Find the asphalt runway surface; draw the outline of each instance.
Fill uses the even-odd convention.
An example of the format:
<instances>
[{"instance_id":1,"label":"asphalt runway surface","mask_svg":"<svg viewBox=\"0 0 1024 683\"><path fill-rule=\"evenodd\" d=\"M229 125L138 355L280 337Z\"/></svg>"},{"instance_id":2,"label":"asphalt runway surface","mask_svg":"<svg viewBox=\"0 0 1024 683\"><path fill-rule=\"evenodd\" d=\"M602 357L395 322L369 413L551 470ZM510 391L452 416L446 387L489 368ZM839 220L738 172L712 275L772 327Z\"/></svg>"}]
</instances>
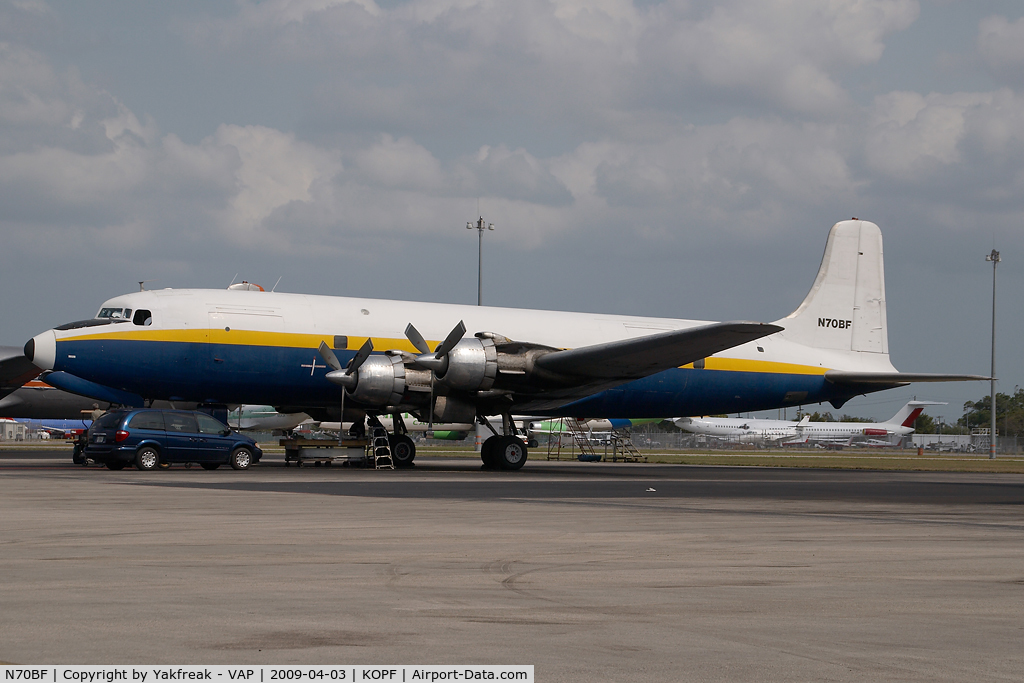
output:
<instances>
[{"instance_id":1,"label":"asphalt runway surface","mask_svg":"<svg viewBox=\"0 0 1024 683\"><path fill-rule=\"evenodd\" d=\"M308 664L535 664L537 681L741 681L814 680L983 681L1024 679L1024 475L849 471L530 461L520 473L481 471L477 461L423 457L411 471L381 471L336 467L282 467L279 455L248 471L185 469L151 472L72 466L66 453L0 450L0 660L13 663Z\"/></svg>"}]
</instances>

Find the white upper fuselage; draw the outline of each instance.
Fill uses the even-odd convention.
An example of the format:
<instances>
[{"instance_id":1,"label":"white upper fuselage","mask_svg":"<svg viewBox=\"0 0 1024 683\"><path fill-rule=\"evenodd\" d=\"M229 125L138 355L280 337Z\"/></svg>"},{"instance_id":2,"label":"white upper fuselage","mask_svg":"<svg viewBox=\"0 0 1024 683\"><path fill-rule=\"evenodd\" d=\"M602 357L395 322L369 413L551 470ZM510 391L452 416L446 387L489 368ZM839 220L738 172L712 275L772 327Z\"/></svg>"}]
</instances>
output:
<instances>
[{"instance_id":1,"label":"white upper fuselage","mask_svg":"<svg viewBox=\"0 0 1024 683\"><path fill-rule=\"evenodd\" d=\"M152 310L153 324L140 328L128 322L101 328L86 328L55 332L57 340L99 335L126 336L139 339L209 340L208 330L214 330L219 341L231 343L229 329L222 335L218 332L226 328L258 334L250 343L260 343L261 335L273 335L279 342L315 349L320 339L342 334L349 337L349 348L356 348L361 341L371 337L377 350L397 349L415 351L404 335L405 326L412 322L432 346L442 340L459 320L464 320L470 335L484 331L495 332L509 338L559 348L573 348L706 325L709 321L491 307L252 291L169 289L131 293L107 300L100 308L123 308ZM827 369L851 369L867 372L894 372L886 354L861 354L853 368L849 353L788 342L782 333L735 347L715 356L727 366L732 361L790 365L784 371L821 375ZM48 360L40 348L36 357L45 369Z\"/></svg>"}]
</instances>

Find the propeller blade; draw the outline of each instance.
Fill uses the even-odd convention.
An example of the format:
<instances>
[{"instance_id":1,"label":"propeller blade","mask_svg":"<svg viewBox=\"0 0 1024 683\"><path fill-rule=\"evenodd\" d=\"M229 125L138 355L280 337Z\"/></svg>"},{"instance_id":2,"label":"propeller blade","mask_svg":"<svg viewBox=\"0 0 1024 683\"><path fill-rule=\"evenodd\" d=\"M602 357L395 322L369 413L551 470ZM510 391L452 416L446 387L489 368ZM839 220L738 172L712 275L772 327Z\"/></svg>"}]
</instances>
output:
<instances>
[{"instance_id":1,"label":"propeller blade","mask_svg":"<svg viewBox=\"0 0 1024 683\"><path fill-rule=\"evenodd\" d=\"M449 334L446 338L435 350L435 357L439 359L450 351L455 347L465 334L467 330L463 321L460 321L454 329Z\"/></svg>"},{"instance_id":2,"label":"propeller blade","mask_svg":"<svg viewBox=\"0 0 1024 683\"><path fill-rule=\"evenodd\" d=\"M405 335L417 350L422 354L426 354L430 353L429 347L424 339L417 329L410 323L405 330Z\"/></svg>"},{"instance_id":3,"label":"propeller blade","mask_svg":"<svg viewBox=\"0 0 1024 683\"><path fill-rule=\"evenodd\" d=\"M348 368L346 372L347 375L353 375L369 356L373 350L372 340L369 337L364 344L360 347Z\"/></svg>"},{"instance_id":4,"label":"propeller blade","mask_svg":"<svg viewBox=\"0 0 1024 683\"><path fill-rule=\"evenodd\" d=\"M330 347L322 340L318 350L320 356L333 371L341 370L342 367L336 355Z\"/></svg>"}]
</instances>

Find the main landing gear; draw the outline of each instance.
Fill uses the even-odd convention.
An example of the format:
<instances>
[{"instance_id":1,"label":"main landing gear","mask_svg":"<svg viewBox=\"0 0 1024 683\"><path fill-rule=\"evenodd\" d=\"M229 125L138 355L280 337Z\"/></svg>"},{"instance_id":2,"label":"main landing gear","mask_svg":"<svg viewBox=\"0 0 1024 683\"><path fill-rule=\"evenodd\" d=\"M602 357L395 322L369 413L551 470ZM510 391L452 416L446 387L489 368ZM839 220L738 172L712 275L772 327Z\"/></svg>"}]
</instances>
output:
<instances>
[{"instance_id":1,"label":"main landing gear","mask_svg":"<svg viewBox=\"0 0 1024 683\"><path fill-rule=\"evenodd\" d=\"M392 460L396 468L409 468L414 466L414 460L416 452L415 444L407 434L404 422L400 413L395 413L393 416L393 433L389 435L389 444L391 452Z\"/></svg>"},{"instance_id":2,"label":"main landing gear","mask_svg":"<svg viewBox=\"0 0 1024 683\"><path fill-rule=\"evenodd\" d=\"M499 435L484 417L478 417L478 421L489 428L494 435L485 440L481 449L481 457L484 469L500 469L512 471L522 469L528 458L528 446L518 434L514 422L509 415L503 415L503 434Z\"/></svg>"}]
</instances>

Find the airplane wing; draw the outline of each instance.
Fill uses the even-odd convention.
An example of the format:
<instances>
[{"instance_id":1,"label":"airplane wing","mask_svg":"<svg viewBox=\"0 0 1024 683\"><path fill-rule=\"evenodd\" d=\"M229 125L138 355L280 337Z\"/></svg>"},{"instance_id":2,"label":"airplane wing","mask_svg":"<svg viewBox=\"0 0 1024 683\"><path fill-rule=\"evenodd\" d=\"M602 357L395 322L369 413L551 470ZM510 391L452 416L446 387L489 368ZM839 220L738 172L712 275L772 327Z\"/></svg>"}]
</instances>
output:
<instances>
[{"instance_id":1,"label":"airplane wing","mask_svg":"<svg viewBox=\"0 0 1024 683\"><path fill-rule=\"evenodd\" d=\"M539 357L536 362L539 367L560 375L602 380L627 380L636 379L693 362L722 351L783 330L779 325L751 322L725 322L567 350L554 352Z\"/></svg>"},{"instance_id":2,"label":"airplane wing","mask_svg":"<svg viewBox=\"0 0 1024 683\"><path fill-rule=\"evenodd\" d=\"M874 385L901 385L916 382L982 381L990 381L990 377L978 375L926 373L903 373L865 372L828 370L825 374L826 381L840 385L857 385L861 384Z\"/></svg>"},{"instance_id":3,"label":"airplane wing","mask_svg":"<svg viewBox=\"0 0 1024 683\"><path fill-rule=\"evenodd\" d=\"M2 346L0 350L0 398L13 392L38 375L42 371L30 362L25 356L22 348Z\"/></svg>"}]
</instances>

